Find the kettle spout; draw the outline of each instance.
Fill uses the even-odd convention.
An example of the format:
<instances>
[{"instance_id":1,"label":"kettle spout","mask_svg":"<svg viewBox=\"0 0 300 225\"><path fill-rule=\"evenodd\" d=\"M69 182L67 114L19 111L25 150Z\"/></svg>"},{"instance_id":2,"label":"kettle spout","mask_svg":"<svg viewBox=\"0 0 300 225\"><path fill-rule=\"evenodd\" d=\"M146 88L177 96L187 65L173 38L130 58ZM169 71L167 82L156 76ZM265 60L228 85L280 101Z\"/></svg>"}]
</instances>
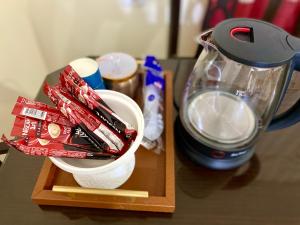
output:
<instances>
[{"instance_id":1,"label":"kettle spout","mask_svg":"<svg viewBox=\"0 0 300 225\"><path fill-rule=\"evenodd\" d=\"M211 47L215 49L216 50L218 50L216 46L214 44L212 40L211 35L213 31L214 30L209 30L207 31L203 33L202 33L196 37L196 42L201 45L202 45L204 49L208 49L206 48Z\"/></svg>"}]
</instances>

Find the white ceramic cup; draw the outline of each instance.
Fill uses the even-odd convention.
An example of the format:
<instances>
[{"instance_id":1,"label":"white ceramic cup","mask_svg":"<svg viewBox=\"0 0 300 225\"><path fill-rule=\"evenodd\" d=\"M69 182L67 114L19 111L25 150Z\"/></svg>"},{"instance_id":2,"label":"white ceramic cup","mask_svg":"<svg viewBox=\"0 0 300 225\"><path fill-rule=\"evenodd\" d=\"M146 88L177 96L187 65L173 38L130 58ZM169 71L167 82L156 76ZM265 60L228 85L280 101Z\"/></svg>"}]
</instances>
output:
<instances>
[{"instance_id":1,"label":"white ceramic cup","mask_svg":"<svg viewBox=\"0 0 300 225\"><path fill-rule=\"evenodd\" d=\"M68 64L72 66L72 67L87 84L94 89L105 89L105 87L102 79L101 74L99 70L98 63L94 60L90 58L80 58L75 60L74 60Z\"/></svg>"},{"instance_id":2,"label":"white ceramic cup","mask_svg":"<svg viewBox=\"0 0 300 225\"><path fill-rule=\"evenodd\" d=\"M97 160L62 158L58 158L50 157L50 160L61 169L67 172L72 173L75 180L80 186L90 188L95 188L112 189L117 188L127 181L132 173L135 166L135 152L138 148L143 138L144 124L144 118L141 110L134 100L123 94L115 91L107 90L98 90L96 91L107 104L123 119L128 122L137 129L137 136L135 141L131 145L127 152L116 160Z\"/></svg>"}]
</instances>

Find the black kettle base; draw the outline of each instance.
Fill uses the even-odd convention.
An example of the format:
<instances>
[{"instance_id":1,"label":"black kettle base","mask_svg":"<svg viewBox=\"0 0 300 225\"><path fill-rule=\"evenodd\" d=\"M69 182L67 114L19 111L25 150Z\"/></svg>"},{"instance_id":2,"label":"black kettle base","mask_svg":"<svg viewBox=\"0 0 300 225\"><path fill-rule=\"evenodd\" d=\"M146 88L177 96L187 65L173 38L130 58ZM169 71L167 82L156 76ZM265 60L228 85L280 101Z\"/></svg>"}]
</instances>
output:
<instances>
[{"instance_id":1,"label":"black kettle base","mask_svg":"<svg viewBox=\"0 0 300 225\"><path fill-rule=\"evenodd\" d=\"M192 161L199 165L202 165L211 169L220 170L226 170L235 168L240 166L247 162L254 154L254 148L245 149L237 153L230 153L225 155L219 154L223 151L218 151L207 147L196 140L187 132L181 123L180 119L181 118L177 117L175 123L175 137L176 143L180 151L187 155Z\"/></svg>"}]
</instances>

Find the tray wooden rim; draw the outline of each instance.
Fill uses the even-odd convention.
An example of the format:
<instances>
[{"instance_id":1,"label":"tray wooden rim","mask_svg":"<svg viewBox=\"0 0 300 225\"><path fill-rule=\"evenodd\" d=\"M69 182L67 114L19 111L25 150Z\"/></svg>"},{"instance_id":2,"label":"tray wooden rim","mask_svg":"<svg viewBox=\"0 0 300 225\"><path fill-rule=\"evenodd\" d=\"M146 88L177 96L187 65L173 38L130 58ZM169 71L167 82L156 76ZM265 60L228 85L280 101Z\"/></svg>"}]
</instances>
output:
<instances>
[{"instance_id":1,"label":"tray wooden rim","mask_svg":"<svg viewBox=\"0 0 300 225\"><path fill-rule=\"evenodd\" d=\"M81 196L87 196L83 194L72 194L58 193L45 188L51 186L49 183L49 173L51 177L51 171L58 169L48 158L45 159L31 196L33 203L41 205L72 206L70 207L104 208L127 210L161 212L175 212L175 182L174 149L173 126L173 72L168 70L163 72L166 78L165 105L165 137L171 137L165 144L166 169L165 170L165 196L153 196L149 195L148 199L121 197L101 196L101 200L83 200Z\"/></svg>"}]
</instances>

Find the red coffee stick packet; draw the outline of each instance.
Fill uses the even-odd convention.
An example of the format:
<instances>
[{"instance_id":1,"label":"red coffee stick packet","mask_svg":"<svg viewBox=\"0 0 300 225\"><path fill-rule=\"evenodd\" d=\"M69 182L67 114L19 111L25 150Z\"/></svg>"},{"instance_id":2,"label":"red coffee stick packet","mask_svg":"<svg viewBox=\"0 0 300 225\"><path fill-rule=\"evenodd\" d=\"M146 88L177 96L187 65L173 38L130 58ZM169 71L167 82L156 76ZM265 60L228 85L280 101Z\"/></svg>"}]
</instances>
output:
<instances>
[{"instance_id":1,"label":"red coffee stick packet","mask_svg":"<svg viewBox=\"0 0 300 225\"><path fill-rule=\"evenodd\" d=\"M85 82L73 68L69 65L64 69L63 73L65 73L68 77L68 79L73 81L80 89L84 91L84 93L91 97L98 102L106 107L111 110L109 106L106 104L104 100L102 100L100 96ZM64 82L62 79L61 82ZM62 84L63 86L63 83Z\"/></svg>"},{"instance_id":2,"label":"red coffee stick packet","mask_svg":"<svg viewBox=\"0 0 300 225\"><path fill-rule=\"evenodd\" d=\"M51 140L51 139L55 140L59 142L66 143L70 137L72 132L72 128L70 127L54 123L50 123L46 121L35 119L28 117L19 117L17 116L14 123L13 128L11 132L11 136L22 136L26 137L26 136L39 138Z\"/></svg>"},{"instance_id":3,"label":"red coffee stick packet","mask_svg":"<svg viewBox=\"0 0 300 225\"><path fill-rule=\"evenodd\" d=\"M65 91L64 92L62 88L59 88L60 93L64 95L64 97L65 97L72 101L77 108L75 109L74 107L75 113L78 113L78 117L82 118L81 120L86 122L87 127L92 131L99 136L108 143L111 142L119 150L119 154L123 154L130 146L132 142L132 139L130 140L125 139L124 136L121 135L117 132L106 125L101 119L94 115L92 111L88 109L83 105L71 96ZM93 126L88 126L91 125Z\"/></svg>"},{"instance_id":4,"label":"red coffee stick packet","mask_svg":"<svg viewBox=\"0 0 300 225\"><path fill-rule=\"evenodd\" d=\"M108 128L90 111L84 107L76 100L69 96L65 93L61 93L59 89L53 88L46 84L44 87L45 92L61 112L68 117L71 122L75 125L86 128L85 132L92 137L97 145L98 143L100 147L104 147L106 151L115 154L121 154L126 151L129 147L131 143L124 142L115 135L113 131Z\"/></svg>"},{"instance_id":5,"label":"red coffee stick packet","mask_svg":"<svg viewBox=\"0 0 300 225\"><path fill-rule=\"evenodd\" d=\"M47 121L59 124L66 126L72 127L73 125L60 111L43 103L25 98L23 97L18 97L17 101L12 111L12 114L18 116L24 116Z\"/></svg>"},{"instance_id":6,"label":"red coffee stick packet","mask_svg":"<svg viewBox=\"0 0 300 225\"><path fill-rule=\"evenodd\" d=\"M74 81L75 78L72 77L79 75L69 66L68 66L63 73L60 74L60 79L62 86L66 88L75 98L84 104L96 114L104 123L123 137L127 140L135 140L137 132L131 125L122 119L109 108L105 105L100 102L95 100L92 96L85 93ZM96 96L98 94L93 91Z\"/></svg>"},{"instance_id":7,"label":"red coffee stick packet","mask_svg":"<svg viewBox=\"0 0 300 225\"><path fill-rule=\"evenodd\" d=\"M72 127L74 126L60 111L53 107L52 107L40 102L32 100L22 97L18 97L17 102L14 107L12 113L13 115L33 118L47 121L53 123L59 124L65 126ZM72 140L76 143L80 144L84 144L91 145L91 144L100 151L99 147L90 139L83 128L76 126L75 129L77 135L74 135ZM95 150L97 150L91 147L93 146L85 146L89 148Z\"/></svg>"},{"instance_id":8,"label":"red coffee stick packet","mask_svg":"<svg viewBox=\"0 0 300 225\"><path fill-rule=\"evenodd\" d=\"M46 121L35 119L28 117L16 117L10 136L23 137L38 138L50 140L67 144L76 144L83 148L88 149L91 151L95 151L93 145L89 142L85 133L81 131L79 127L70 127Z\"/></svg>"},{"instance_id":9,"label":"red coffee stick packet","mask_svg":"<svg viewBox=\"0 0 300 225\"><path fill-rule=\"evenodd\" d=\"M106 153L97 152L93 152L87 151L83 149L80 149L76 146L68 145L51 141L49 140L34 138L29 138L29 137L16 140L8 140L3 134L2 140L8 145L25 154L35 156L61 157L71 158L84 159L111 159L116 158L114 155Z\"/></svg>"}]
</instances>

